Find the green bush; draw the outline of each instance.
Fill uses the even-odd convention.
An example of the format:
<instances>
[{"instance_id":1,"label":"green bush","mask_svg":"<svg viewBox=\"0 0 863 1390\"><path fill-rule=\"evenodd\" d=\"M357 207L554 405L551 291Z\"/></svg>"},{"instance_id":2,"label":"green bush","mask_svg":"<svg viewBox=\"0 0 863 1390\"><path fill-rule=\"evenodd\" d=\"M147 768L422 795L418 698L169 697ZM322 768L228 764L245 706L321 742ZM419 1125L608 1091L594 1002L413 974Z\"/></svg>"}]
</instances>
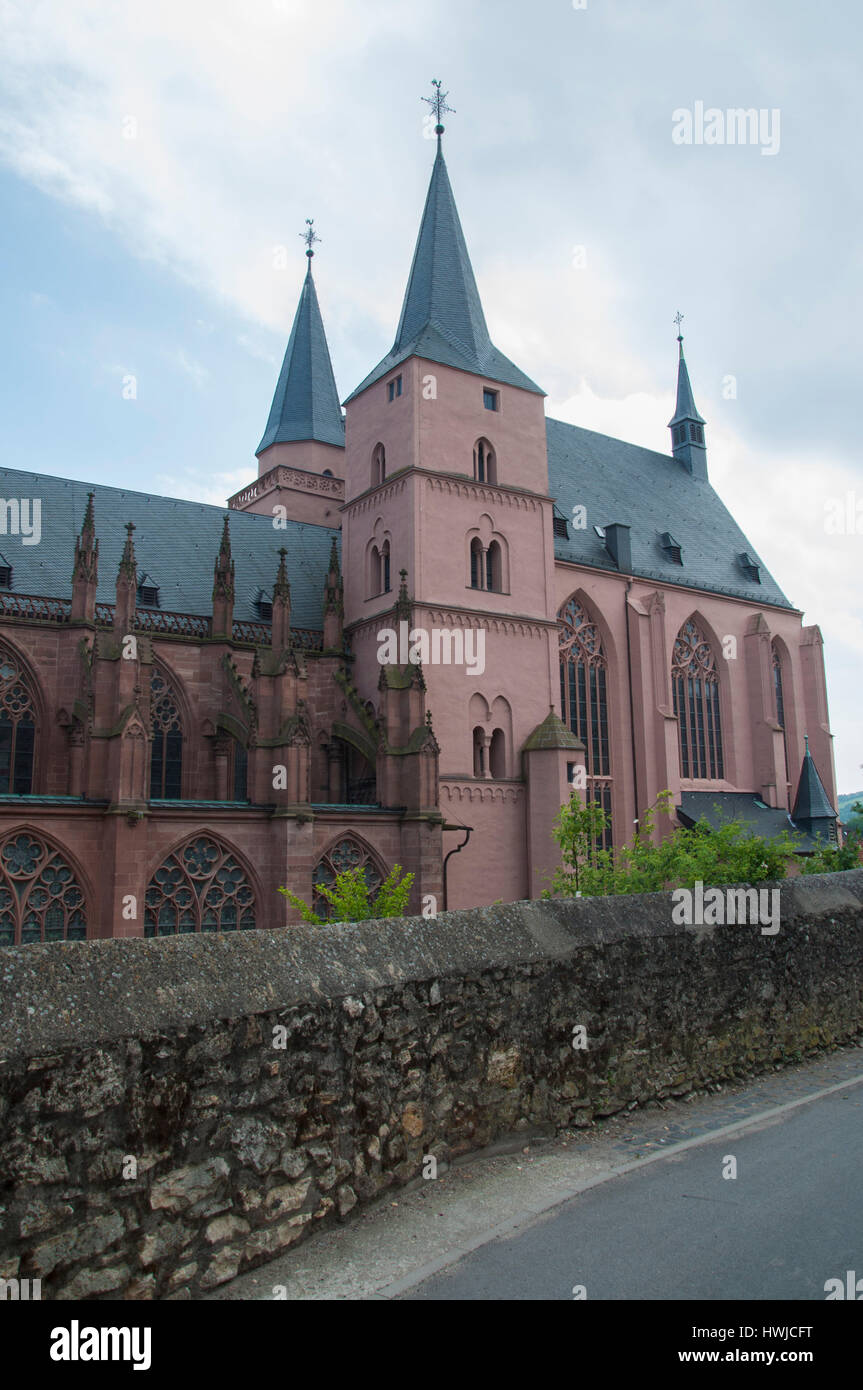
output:
<instances>
[{"instance_id":1,"label":"green bush","mask_svg":"<svg viewBox=\"0 0 863 1390\"><path fill-rule=\"evenodd\" d=\"M652 892L681 887L693 888L697 880L708 886L780 880L786 878L788 862L795 858L795 843L788 831L770 840L751 834L743 822L732 818L715 829L703 818L690 829L676 824L657 845L652 838L654 810L670 819L676 814L671 793L665 790L642 818L633 841L613 851L596 847L610 819L597 803L582 804L575 795L560 810L553 833L564 858L544 895L585 896ZM799 861L804 872L822 872L851 866L856 860L845 863L845 851L826 846L808 860Z\"/></svg>"},{"instance_id":2,"label":"green bush","mask_svg":"<svg viewBox=\"0 0 863 1390\"><path fill-rule=\"evenodd\" d=\"M332 910L328 917L321 917L303 899L284 887L278 889L300 913L304 921L314 925L325 925L329 922L354 922L402 916L406 912L414 876L412 872L399 879L402 872L401 865L395 865L387 877L374 894L371 893L362 866L349 869L337 874L333 885L318 885L318 891L331 906Z\"/></svg>"}]
</instances>

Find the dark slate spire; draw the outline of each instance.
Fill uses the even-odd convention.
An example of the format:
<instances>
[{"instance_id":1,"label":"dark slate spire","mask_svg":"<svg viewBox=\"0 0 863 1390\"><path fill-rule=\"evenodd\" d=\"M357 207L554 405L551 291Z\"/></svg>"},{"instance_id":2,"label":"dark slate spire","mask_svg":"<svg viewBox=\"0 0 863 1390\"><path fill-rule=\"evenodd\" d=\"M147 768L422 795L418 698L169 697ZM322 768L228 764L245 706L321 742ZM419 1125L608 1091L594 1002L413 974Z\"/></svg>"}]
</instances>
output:
<instances>
[{"instance_id":1,"label":"dark slate spire","mask_svg":"<svg viewBox=\"0 0 863 1390\"><path fill-rule=\"evenodd\" d=\"M808 736L805 736L805 752L791 819L797 827L816 837L835 838L837 813L831 805L809 749Z\"/></svg>"},{"instance_id":2,"label":"dark slate spire","mask_svg":"<svg viewBox=\"0 0 863 1390\"><path fill-rule=\"evenodd\" d=\"M409 357L415 355L500 382L542 394L541 389L493 346L491 342L441 148L438 130L438 148L395 341L391 351L352 394L358 394Z\"/></svg>"},{"instance_id":3,"label":"dark slate spire","mask_svg":"<svg viewBox=\"0 0 863 1390\"><path fill-rule=\"evenodd\" d=\"M679 354L677 396L675 413L669 424L672 435L672 455L679 459L694 477L707 480L707 471L704 429L705 421L696 408L684 354L682 334L678 331ZM675 319L679 329L683 316L678 312Z\"/></svg>"},{"instance_id":4,"label":"dark slate spire","mask_svg":"<svg viewBox=\"0 0 863 1390\"><path fill-rule=\"evenodd\" d=\"M311 269L312 241L318 239L308 219L309 231L303 235L307 243L308 268L263 438L257 450L258 455L272 444L313 440L344 448L344 425L330 357Z\"/></svg>"}]
</instances>

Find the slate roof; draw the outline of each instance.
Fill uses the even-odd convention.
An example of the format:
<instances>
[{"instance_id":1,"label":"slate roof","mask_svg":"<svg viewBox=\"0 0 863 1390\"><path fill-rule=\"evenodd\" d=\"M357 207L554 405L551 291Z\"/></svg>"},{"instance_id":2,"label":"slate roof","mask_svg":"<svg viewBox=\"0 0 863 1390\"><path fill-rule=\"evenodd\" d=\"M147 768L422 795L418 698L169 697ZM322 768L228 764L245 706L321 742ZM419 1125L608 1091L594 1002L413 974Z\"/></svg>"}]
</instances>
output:
<instances>
[{"instance_id":1,"label":"slate roof","mask_svg":"<svg viewBox=\"0 0 863 1390\"><path fill-rule=\"evenodd\" d=\"M734 818L744 823L749 833L769 839L779 836L786 829L801 851L813 851L818 847L812 836L799 829L784 809L767 807L754 793L738 792L690 792L682 792L678 815L684 825L691 826L703 817L715 830Z\"/></svg>"},{"instance_id":2,"label":"slate roof","mask_svg":"<svg viewBox=\"0 0 863 1390\"><path fill-rule=\"evenodd\" d=\"M13 593L69 599L76 538L82 526L89 491L94 491L95 529L99 544L98 602L114 603L116 578L125 539L125 522L135 522L134 543L139 578L144 572L160 587L160 610L204 616L212 614L213 571L220 544L226 508L9 469L0 469L0 497L41 499L41 542L25 546L22 536L4 535L2 545L13 570ZM261 588L269 595L278 573L280 547L286 547L294 627L321 630L323 591L332 540L341 534L335 529L293 521L276 530L271 516L232 510L228 513L235 573L234 620L261 621L255 601Z\"/></svg>"},{"instance_id":3,"label":"slate roof","mask_svg":"<svg viewBox=\"0 0 863 1390\"><path fill-rule=\"evenodd\" d=\"M435 160L396 337L392 350L352 393L351 399L413 355L544 395L540 388L492 345L443 156L439 149Z\"/></svg>"},{"instance_id":4,"label":"slate roof","mask_svg":"<svg viewBox=\"0 0 863 1390\"><path fill-rule=\"evenodd\" d=\"M677 393L675 414L669 423L669 427L683 420L693 420L703 425L707 423L696 409L687 366L683 352L682 339L679 339L679 360Z\"/></svg>"},{"instance_id":5,"label":"slate roof","mask_svg":"<svg viewBox=\"0 0 863 1390\"><path fill-rule=\"evenodd\" d=\"M793 819L810 822L822 819L836 820L838 814L831 805L816 766L809 751L807 738L806 748L792 814Z\"/></svg>"},{"instance_id":6,"label":"slate roof","mask_svg":"<svg viewBox=\"0 0 863 1390\"><path fill-rule=\"evenodd\" d=\"M308 268L264 434L256 452L260 453L274 443L312 440L344 447L345 438L344 423L309 260Z\"/></svg>"},{"instance_id":7,"label":"slate roof","mask_svg":"<svg viewBox=\"0 0 863 1390\"><path fill-rule=\"evenodd\" d=\"M553 749L567 749L584 750L585 744L565 726L552 708L541 724L534 729L522 746L522 751L529 751Z\"/></svg>"},{"instance_id":8,"label":"slate roof","mask_svg":"<svg viewBox=\"0 0 863 1390\"><path fill-rule=\"evenodd\" d=\"M619 523L630 525L633 573L639 577L747 599L760 604L792 607L708 481L695 479L677 459L563 422L546 420L550 493L568 522L569 538L555 537L555 559L612 571L617 567L593 527ZM659 544L661 534L669 531L682 548L682 566L673 562ZM760 567L761 583L746 577L738 556L745 551ZM575 504L587 507L587 528L575 529L571 523Z\"/></svg>"}]
</instances>

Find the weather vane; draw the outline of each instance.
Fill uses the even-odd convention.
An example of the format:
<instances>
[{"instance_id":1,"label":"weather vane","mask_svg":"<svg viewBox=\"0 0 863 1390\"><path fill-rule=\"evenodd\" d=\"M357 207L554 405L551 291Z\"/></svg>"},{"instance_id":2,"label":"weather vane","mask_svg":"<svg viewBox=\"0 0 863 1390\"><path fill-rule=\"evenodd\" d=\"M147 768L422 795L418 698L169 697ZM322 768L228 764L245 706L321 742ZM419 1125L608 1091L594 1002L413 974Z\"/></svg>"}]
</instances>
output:
<instances>
[{"instance_id":1,"label":"weather vane","mask_svg":"<svg viewBox=\"0 0 863 1390\"><path fill-rule=\"evenodd\" d=\"M312 248L315 243L321 240L314 230L313 223L313 219L306 219L307 230L303 233L299 234L306 243L307 246L306 255L310 258L315 254Z\"/></svg>"},{"instance_id":2,"label":"weather vane","mask_svg":"<svg viewBox=\"0 0 863 1390\"><path fill-rule=\"evenodd\" d=\"M682 334L680 328L680 326L684 318L685 317L678 310L673 320L678 328L678 336L679 340L682 340Z\"/></svg>"},{"instance_id":3,"label":"weather vane","mask_svg":"<svg viewBox=\"0 0 863 1390\"><path fill-rule=\"evenodd\" d=\"M442 117L446 112L455 114L455 110L446 103L447 92L441 92L441 80L433 79L431 84L436 91L433 97L422 97L423 101L427 103L434 112L436 117L435 133L438 138L438 143L440 147L440 137L444 131L444 127L442 123Z\"/></svg>"}]
</instances>

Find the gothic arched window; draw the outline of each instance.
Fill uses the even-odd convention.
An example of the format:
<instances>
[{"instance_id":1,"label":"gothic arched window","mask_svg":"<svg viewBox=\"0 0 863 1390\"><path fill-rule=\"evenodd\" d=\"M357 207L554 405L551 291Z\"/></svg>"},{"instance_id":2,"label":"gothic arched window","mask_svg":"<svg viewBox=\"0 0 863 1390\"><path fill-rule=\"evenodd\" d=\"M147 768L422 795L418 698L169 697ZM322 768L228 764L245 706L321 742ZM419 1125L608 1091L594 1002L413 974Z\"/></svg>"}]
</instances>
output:
<instances>
[{"instance_id":1,"label":"gothic arched window","mask_svg":"<svg viewBox=\"0 0 863 1390\"><path fill-rule=\"evenodd\" d=\"M159 670L154 667L151 676L151 722L153 733L151 757L150 799L182 799L182 752L183 734L177 699L173 689Z\"/></svg>"},{"instance_id":2,"label":"gothic arched window","mask_svg":"<svg viewBox=\"0 0 863 1390\"><path fill-rule=\"evenodd\" d=\"M491 777L495 779L500 779L506 777L506 743L504 731L499 728L494 728L489 747L489 765Z\"/></svg>"},{"instance_id":3,"label":"gothic arched window","mask_svg":"<svg viewBox=\"0 0 863 1390\"><path fill-rule=\"evenodd\" d=\"M486 553L486 590L501 592L503 588L501 544L497 541L492 540Z\"/></svg>"},{"instance_id":4,"label":"gothic arched window","mask_svg":"<svg viewBox=\"0 0 863 1390\"><path fill-rule=\"evenodd\" d=\"M484 731L481 726L476 726L473 730L473 777L484 777L486 773L486 747Z\"/></svg>"},{"instance_id":5,"label":"gothic arched window","mask_svg":"<svg viewBox=\"0 0 863 1390\"><path fill-rule=\"evenodd\" d=\"M477 534L471 542L471 589L482 589L482 543Z\"/></svg>"},{"instance_id":6,"label":"gothic arched window","mask_svg":"<svg viewBox=\"0 0 863 1390\"><path fill-rule=\"evenodd\" d=\"M777 721L782 730L786 769L785 775L787 780L788 759L785 703L783 689L783 681L782 660L776 642L771 643L772 664L777 716Z\"/></svg>"},{"instance_id":7,"label":"gothic arched window","mask_svg":"<svg viewBox=\"0 0 863 1390\"><path fill-rule=\"evenodd\" d=\"M385 540L381 549L381 592L385 593L390 591L391 587L390 570L390 545L389 540Z\"/></svg>"},{"instance_id":8,"label":"gothic arched window","mask_svg":"<svg viewBox=\"0 0 863 1390\"><path fill-rule=\"evenodd\" d=\"M144 936L149 937L203 931L208 932L252 928L256 926L256 909L254 892L244 870L230 850L210 836L198 835L168 855L151 879L146 892Z\"/></svg>"},{"instance_id":9,"label":"gothic arched window","mask_svg":"<svg viewBox=\"0 0 863 1390\"><path fill-rule=\"evenodd\" d=\"M608 668L599 630L579 601L573 596L558 613L562 719L564 723L584 744L586 757L587 799L598 803L611 817L612 799L608 706ZM610 823L602 839L602 847L612 847Z\"/></svg>"},{"instance_id":10,"label":"gothic arched window","mask_svg":"<svg viewBox=\"0 0 863 1390\"><path fill-rule=\"evenodd\" d=\"M320 891L320 885L333 887L337 874L353 868L361 868L370 892L377 889L385 876L371 850L361 842L349 836L337 841L318 861L313 874L313 908L318 915L329 917L334 910Z\"/></svg>"},{"instance_id":11,"label":"gothic arched window","mask_svg":"<svg viewBox=\"0 0 863 1390\"><path fill-rule=\"evenodd\" d=\"M675 641L672 665L674 711L678 719L680 762L680 776L685 779L722 779L724 775L720 709L719 676L713 651L695 622L691 619L683 625Z\"/></svg>"},{"instance_id":12,"label":"gothic arched window","mask_svg":"<svg viewBox=\"0 0 863 1390\"><path fill-rule=\"evenodd\" d=\"M25 944L66 940L82 940L86 938L86 906L84 893L63 853L40 836L30 831L14 831L4 839L0 848L0 945Z\"/></svg>"},{"instance_id":13,"label":"gothic arched window","mask_svg":"<svg viewBox=\"0 0 863 1390\"><path fill-rule=\"evenodd\" d=\"M373 487L379 485L385 480L386 472L386 459L385 448L382 443L378 443L373 450L372 463L371 483Z\"/></svg>"},{"instance_id":14,"label":"gothic arched window","mask_svg":"<svg viewBox=\"0 0 863 1390\"><path fill-rule=\"evenodd\" d=\"M20 662L8 648L2 647L0 651L0 794L29 795L32 791L36 728L36 709L27 679L22 670Z\"/></svg>"},{"instance_id":15,"label":"gothic arched window","mask_svg":"<svg viewBox=\"0 0 863 1390\"><path fill-rule=\"evenodd\" d=\"M245 802L249 800L248 793L248 753L246 747L237 739L232 738L230 754L228 761L228 783L227 800L235 802Z\"/></svg>"},{"instance_id":16,"label":"gothic arched window","mask_svg":"<svg viewBox=\"0 0 863 1390\"><path fill-rule=\"evenodd\" d=\"M488 440L481 438L475 444L473 453L474 477L477 482L496 483L497 479L496 470L496 459L494 451Z\"/></svg>"}]
</instances>

